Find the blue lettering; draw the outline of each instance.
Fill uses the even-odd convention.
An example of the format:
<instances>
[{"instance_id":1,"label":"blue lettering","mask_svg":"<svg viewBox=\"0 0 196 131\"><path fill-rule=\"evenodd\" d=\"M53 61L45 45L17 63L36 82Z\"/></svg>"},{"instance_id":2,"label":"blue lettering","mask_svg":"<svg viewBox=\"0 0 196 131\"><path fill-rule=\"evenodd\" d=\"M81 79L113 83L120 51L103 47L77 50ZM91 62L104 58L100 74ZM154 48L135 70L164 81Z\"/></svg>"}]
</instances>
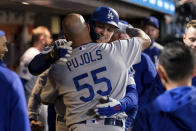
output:
<instances>
[{"instance_id":1,"label":"blue lettering","mask_svg":"<svg viewBox=\"0 0 196 131\"><path fill-rule=\"evenodd\" d=\"M71 68L70 68L72 65L70 61L67 61L66 63L69 70L70 72L71 70Z\"/></svg>"},{"instance_id":2,"label":"blue lettering","mask_svg":"<svg viewBox=\"0 0 196 131\"><path fill-rule=\"evenodd\" d=\"M91 52L89 52L90 58L90 60L93 62L97 60L95 59L93 59L92 56Z\"/></svg>"},{"instance_id":3,"label":"blue lettering","mask_svg":"<svg viewBox=\"0 0 196 131\"><path fill-rule=\"evenodd\" d=\"M87 53L83 54L83 55L85 62L86 63L88 63L86 64L90 63L90 61L88 53Z\"/></svg>"},{"instance_id":4,"label":"blue lettering","mask_svg":"<svg viewBox=\"0 0 196 131\"><path fill-rule=\"evenodd\" d=\"M82 61L82 63L80 63L80 65L84 65L84 60L81 54L80 57Z\"/></svg>"},{"instance_id":5,"label":"blue lettering","mask_svg":"<svg viewBox=\"0 0 196 131\"><path fill-rule=\"evenodd\" d=\"M102 58L101 50L96 50L96 55L100 57L98 58L97 59L97 60L101 60Z\"/></svg>"},{"instance_id":6,"label":"blue lettering","mask_svg":"<svg viewBox=\"0 0 196 131\"><path fill-rule=\"evenodd\" d=\"M90 62L94 62L98 60L101 60L102 58L101 50L96 50L95 55L93 53L95 52L87 52L77 57L75 57L69 61L66 62L67 66L70 72L71 71L72 71L73 66L75 68L78 68L81 64L81 66L87 64L92 63ZM96 57L93 57L94 56Z\"/></svg>"},{"instance_id":7,"label":"blue lettering","mask_svg":"<svg viewBox=\"0 0 196 131\"><path fill-rule=\"evenodd\" d=\"M76 69L79 65L76 58L75 57L73 61L73 59L71 60L73 64L73 65ZM74 62L75 60L75 64Z\"/></svg>"}]
</instances>

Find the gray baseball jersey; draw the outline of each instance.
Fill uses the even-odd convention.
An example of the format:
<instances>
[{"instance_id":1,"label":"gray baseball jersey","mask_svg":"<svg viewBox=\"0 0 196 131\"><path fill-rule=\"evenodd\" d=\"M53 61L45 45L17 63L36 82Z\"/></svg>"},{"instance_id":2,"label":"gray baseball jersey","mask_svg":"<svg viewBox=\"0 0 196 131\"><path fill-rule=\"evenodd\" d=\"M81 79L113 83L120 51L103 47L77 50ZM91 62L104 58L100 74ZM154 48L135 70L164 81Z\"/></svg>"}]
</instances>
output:
<instances>
[{"instance_id":1,"label":"gray baseball jersey","mask_svg":"<svg viewBox=\"0 0 196 131\"><path fill-rule=\"evenodd\" d=\"M29 100L28 107L29 118L34 119L38 118L38 120L41 120L45 125L45 131L49 129L48 128L47 121L42 121L42 119L40 119L40 115L45 119L47 120L47 109L46 107L48 106L41 104L40 95L42 89L46 82L47 74L48 76L49 69L47 69L47 70L38 76L38 80L37 80L35 85L32 91L31 96ZM54 103L53 103L55 107L56 113L57 116L64 117L65 113L65 108L66 108L63 102L62 97L63 96L61 96L57 98ZM65 123L66 122L56 121L56 131L66 131L67 129ZM54 90L54 92L52 91L54 94L55 92ZM44 115L45 113L46 113L46 115ZM46 111L44 112L42 111ZM45 122L47 123L44 123Z\"/></svg>"},{"instance_id":2,"label":"gray baseball jersey","mask_svg":"<svg viewBox=\"0 0 196 131\"><path fill-rule=\"evenodd\" d=\"M66 63L57 63L52 66L48 75L46 84L41 93L41 100L44 102L54 101L58 96L63 95L64 101L65 106L66 104L66 113L65 117L66 121L66 125L68 125L79 122L84 120L88 120L94 118L94 113L92 116L89 112L92 108L93 110L98 103L99 105L99 101L102 96L108 96L114 98L118 100L123 98L126 92L126 88L127 84L132 84L130 81L128 72L131 66L139 62L140 60L142 47L140 38L136 37L128 40L120 40L110 43L90 43L86 44L74 49L70 57ZM49 92L53 89L53 93Z\"/></svg>"}]
</instances>

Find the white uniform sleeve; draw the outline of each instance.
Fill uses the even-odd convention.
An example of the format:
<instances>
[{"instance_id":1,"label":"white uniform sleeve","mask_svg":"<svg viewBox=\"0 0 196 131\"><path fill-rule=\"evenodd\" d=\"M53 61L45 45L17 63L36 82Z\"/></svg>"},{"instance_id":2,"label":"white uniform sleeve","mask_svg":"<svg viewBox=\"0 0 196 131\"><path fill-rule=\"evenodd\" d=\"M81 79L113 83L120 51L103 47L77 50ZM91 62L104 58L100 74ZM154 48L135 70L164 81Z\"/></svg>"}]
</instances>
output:
<instances>
[{"instance_id":1,"label":"white uniform sleeve","mask_svg":"<svg viewBox=\"0 0 196 131\"><path fill-rule=\"evenodd\" d=\"M115 44L117 46L117 50L121 53L123 60L127 63L127 67L130 67L135 64L139 63L141 59L142 45L140 38L136 37L126 40L122 40L114 41L113 44Z\"/></svg>"},{"instance_id":2,"label":"white uniform sleeve","mask_svg":"<svg viewBox=\"0 0 196 131\"><path fill-rule=\"evenodd\" d=\"M59 94L58 95L58 91L55 85L54 80L53 74L51 69L48 69L49 71L47 75L43 76L41 76L45 79L46 83L43 84L43 88L42 88L40 96L41 96L41 101L45 104L54 104L56 100L56 98L57 98Z\"/></svg>"}]
</instances>

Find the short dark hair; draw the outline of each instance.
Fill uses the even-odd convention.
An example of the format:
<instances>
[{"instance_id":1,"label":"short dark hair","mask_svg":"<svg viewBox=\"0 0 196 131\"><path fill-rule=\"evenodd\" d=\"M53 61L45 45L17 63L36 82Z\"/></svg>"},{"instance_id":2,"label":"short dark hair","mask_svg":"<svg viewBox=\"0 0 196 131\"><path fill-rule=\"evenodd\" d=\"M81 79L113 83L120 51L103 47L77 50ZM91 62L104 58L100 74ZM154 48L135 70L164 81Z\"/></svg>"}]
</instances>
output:
<instances>
[{"instance_id":1,"label":"short dark hair","mask_svg":"<svg viewBox=\"0 0 196 131\"><path fill-rule=\"evenodd\" d=\"M170 79L174 81L185 80L186 78L191 76L193 72L195 63L195 56L193 50L189 47L184 44L185 43L179 42L174 42L176 43L171 43L166 45L162 51L159 57L159 64L163 66L164 67L169 78Z\"/></svg>"}]
</instances>

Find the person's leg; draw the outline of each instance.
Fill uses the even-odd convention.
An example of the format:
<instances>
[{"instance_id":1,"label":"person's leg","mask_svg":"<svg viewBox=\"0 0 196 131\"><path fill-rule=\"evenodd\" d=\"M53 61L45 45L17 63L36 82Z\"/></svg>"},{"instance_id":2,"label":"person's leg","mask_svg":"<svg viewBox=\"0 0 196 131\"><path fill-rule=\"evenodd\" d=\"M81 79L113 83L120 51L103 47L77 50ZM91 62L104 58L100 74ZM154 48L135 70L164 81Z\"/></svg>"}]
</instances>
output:
<instances>
[{"instance_id":1,"label":"person's leg","mask_svg":"<svg viewBox=\"0 0 196 131\"><path fill-rule=\"evenodd\" d=\"M56 112L54 108L54 105L48 105L48 125L49 131L55 131L56 129Z\"/></svg>"}]
</instances>

